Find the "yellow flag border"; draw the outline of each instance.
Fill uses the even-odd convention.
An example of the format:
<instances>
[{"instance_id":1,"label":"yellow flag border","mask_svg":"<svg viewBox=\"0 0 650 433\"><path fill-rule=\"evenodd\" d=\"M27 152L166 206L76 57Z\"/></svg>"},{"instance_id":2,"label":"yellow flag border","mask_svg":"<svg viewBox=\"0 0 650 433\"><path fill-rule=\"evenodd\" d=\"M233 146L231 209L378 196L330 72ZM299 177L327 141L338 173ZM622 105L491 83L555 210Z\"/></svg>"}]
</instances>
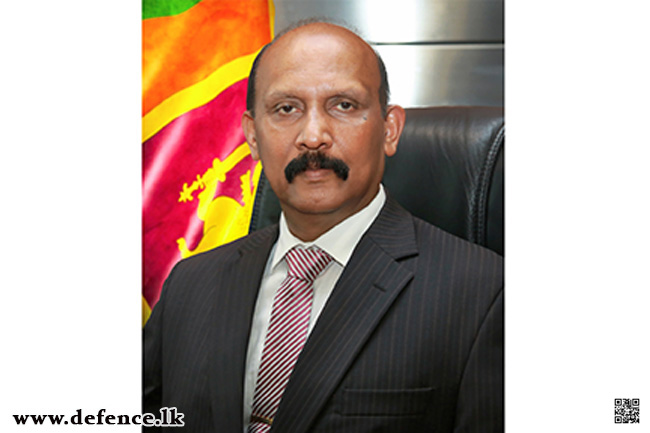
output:
<instances>
[{"instance_id":1,"label":"yellow flag border","mask_svg":"<svg viewBox=\"0 0 650 433\"><path fill-rule=\"evenodd\" d=\"M172 95L155 107L143 117L142 142L146 141L158 132L165 126L178 117L209 102L223 91L234 84L248 77L253 61L261 49L251 54L240 57L222 66L205 79Z\"/></svg>"}]
</instances>

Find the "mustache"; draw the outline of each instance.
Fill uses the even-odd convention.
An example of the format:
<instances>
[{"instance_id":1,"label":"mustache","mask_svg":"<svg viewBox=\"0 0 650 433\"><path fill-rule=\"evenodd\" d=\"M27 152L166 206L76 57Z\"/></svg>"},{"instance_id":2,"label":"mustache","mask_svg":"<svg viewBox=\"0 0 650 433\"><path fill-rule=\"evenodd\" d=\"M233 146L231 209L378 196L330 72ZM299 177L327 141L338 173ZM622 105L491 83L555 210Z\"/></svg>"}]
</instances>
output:
<instances>
[{"instance_id":1,"label":"mustache","mask_svg":"<svg viewBox=\"0 0 650 433\"><path fill-rule=\"evenodd\" d=\"M295 158L289 163L285 169L285 176L288 182L291 183L297 175L304 172L308 169L331 169L338 177L344 181L347 180L349 172L349 167L345 162L339 159L328 156L320 151L308 151Z\"/></svg>"}]
</instances>

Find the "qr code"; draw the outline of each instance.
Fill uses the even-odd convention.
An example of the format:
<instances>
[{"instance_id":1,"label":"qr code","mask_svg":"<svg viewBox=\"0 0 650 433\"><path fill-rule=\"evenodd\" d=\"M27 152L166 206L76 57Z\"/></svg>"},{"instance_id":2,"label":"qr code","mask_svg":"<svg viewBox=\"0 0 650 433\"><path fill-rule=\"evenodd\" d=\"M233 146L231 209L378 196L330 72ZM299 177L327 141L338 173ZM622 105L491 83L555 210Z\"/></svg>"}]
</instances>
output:
<instances>
[{"instance_id":1,"label":"qr code","mask_svg":"<svg viewBox=\"0 0 650 433\"><path fill-rule=\"evenodd\" d=\"M615 423L640 423L640 399L636 398L634 399L630 399L616 398L615 401Z\"/></svg>"}]
</instances>

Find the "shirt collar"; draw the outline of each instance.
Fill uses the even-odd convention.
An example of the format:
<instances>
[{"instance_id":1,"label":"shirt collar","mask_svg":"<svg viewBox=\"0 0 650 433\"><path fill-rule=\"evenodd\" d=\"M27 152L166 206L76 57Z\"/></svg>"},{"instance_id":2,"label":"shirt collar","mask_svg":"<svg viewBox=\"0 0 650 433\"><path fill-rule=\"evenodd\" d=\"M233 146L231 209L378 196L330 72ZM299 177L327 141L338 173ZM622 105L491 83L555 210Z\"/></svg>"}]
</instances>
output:
<instances>
[{"instance_id":1,"label":"shirt collar","mask_svg":"<svg viewBox=\"0 0 650 433\"><path fill-rule=\"evenodd\" d=\"M312 242L304 242L293 235L288 228L284 214L280 215L279 230L279 235L271 264L271 269L278 265L288 251L296 245L300 245L306 248L315 245L326 252L337 262L342 266L346 266L358 242L379 214L386 200L386 195L383 187L380 183L379 191L375 197L366 207L342 221Z\"/></svg>"}]
</instances>

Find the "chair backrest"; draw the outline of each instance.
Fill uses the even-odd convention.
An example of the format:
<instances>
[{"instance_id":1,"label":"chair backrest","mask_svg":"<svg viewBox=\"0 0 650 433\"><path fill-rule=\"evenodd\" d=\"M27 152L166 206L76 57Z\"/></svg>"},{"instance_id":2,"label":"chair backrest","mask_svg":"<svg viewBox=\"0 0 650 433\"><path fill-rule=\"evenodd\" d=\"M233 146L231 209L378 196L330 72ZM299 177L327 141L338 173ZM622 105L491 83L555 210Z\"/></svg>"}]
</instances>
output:
<instances>
[{"instance_id":1,"label":"chair backrest","mask_svg":"<svg viewBox=\"0 0 650 433\"><path fill-rule=\"evenodd\" d=\"M414 215L458 236L488 248L502 255L504 251L504 219L503 215L504 193L504 128L503 109L499 107L443 107L436 107L407 109L406 124L399 143L396 155L387 159L383 182L389 194ZM250 230L254 231L278 221L280 213L279 202L262 172L255 200Z\"/></svg>"}]
</instances>

